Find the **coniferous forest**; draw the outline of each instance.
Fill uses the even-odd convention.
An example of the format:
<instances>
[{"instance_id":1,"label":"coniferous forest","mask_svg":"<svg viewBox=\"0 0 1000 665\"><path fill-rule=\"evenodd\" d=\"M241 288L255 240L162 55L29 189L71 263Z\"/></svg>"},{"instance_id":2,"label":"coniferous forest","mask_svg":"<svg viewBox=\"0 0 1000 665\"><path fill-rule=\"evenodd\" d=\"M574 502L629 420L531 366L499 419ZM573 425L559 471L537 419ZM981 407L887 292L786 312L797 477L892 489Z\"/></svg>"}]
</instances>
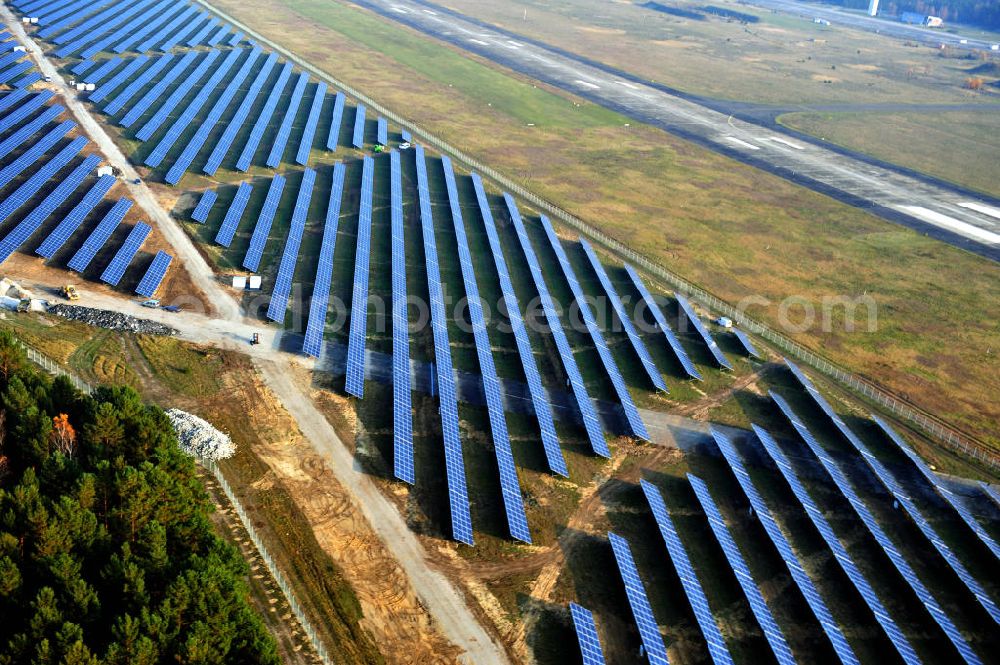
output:
<instances>
[{"instance_id":1,"label":"coniferous forest","mask_svg":"<svg viewBox=\"0 0 1000 665\"><path fill-rule=\"evenodd\" d=\"M276 644L249 603L245 564L235 549L213 533L208 497L195 475L195 464L178 449L170 423L159 408L146 405L131 388L100 388L92 395L84 395L63 378L54 379L32 368L10 332L0 332L0 664L45 664L278 663Z\"/></svg>"}]
</instances>

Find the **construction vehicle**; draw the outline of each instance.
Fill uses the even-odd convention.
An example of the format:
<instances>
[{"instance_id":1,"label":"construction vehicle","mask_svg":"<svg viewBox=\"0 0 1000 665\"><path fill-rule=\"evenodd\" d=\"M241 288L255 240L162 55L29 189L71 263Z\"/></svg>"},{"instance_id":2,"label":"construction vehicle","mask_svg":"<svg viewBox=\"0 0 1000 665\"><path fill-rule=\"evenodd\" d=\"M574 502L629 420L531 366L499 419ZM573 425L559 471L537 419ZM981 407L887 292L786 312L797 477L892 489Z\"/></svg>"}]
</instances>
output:
<instances>
[{"instance_id":1,"label":"construction vehicle","mask_svg":"<svg viewBox=\"0 0 1000 665\"><path fill-rule=\"evenodd\" d=\"M61 290L63 295L67 300L74 301L81 299L75 285L69 284L63 286Z\"/></svg>"},{"instance_id":2,"label":"construction vehicle","mask_svg":"<svg viewBox=\"0 0 1000 665\"><path fill-rule=\"evenodd\" d=\"M165 311L175 313L180 312L180 306L174 305L167 305L160 307Z\"/></svg>"},{"instance_id":3,"label":"construction vehicle","mask_svg":"<svg viewBox=\"0 0 1000 665\"><path fill-rule=\"evenodd\" d=\"M260 340L259 333L254 332L252 336L250 343L252 345L256 345L260 344Z\"/></svg>"}]
</instances>

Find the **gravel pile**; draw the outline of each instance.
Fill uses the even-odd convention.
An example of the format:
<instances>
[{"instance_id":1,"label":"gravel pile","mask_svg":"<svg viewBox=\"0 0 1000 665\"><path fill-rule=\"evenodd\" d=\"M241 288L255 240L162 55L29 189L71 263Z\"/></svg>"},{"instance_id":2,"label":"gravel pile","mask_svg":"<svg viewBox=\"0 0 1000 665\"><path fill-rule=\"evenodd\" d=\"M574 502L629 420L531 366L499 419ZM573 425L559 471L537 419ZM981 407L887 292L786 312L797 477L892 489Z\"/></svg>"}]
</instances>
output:
<instances>
[{"instance_id":1,"label":"gravel pile","mask_svg":"<svg viewBox=\"0 0 1000 665\"><path fill-rule=\"evenodd\" d=\"M176 334L176 330L163 324L149 320L138 318L118 312L65 304L55 304L48 309L48 313L68 319L82 322L97 327L118 331L138 333L152 335L171 335Z\"/></svg>"},{"instance_id":2,"label":"gravel pile","mask_svg":"<svg viewBox=\"0 0 1000 665\"><path fill-rule=\"evenodd\" d=\"M187 454L197 458L214 460L228 458L235 454L235 445L229 436L219 431L206 421L196 416L178 409L170 409L165 412L174 428L182 450Z\"/></svg>"}]
</instances>

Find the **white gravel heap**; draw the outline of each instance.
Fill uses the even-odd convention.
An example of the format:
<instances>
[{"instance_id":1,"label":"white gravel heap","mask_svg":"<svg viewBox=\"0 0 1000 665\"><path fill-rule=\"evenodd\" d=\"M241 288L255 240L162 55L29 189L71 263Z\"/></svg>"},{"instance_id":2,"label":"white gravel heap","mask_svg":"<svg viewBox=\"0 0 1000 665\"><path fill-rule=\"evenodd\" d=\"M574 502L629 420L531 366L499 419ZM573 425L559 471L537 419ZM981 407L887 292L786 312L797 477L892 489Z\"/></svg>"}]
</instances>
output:
<instances>
[{"instance_id":1,"label":"white gravel heap","mask_svg":"<svg viewBox=\"0 0 1000 665\"><path fill-rule=\"evenodd\" d=\"M235 445L229 436L221 432L206 421L194 415L178 409L168 409L166 413L174 427L181 449L187 454L197 458L214 460L228 458L234 455L236 450Z\"/></svg>"}]
</instances>

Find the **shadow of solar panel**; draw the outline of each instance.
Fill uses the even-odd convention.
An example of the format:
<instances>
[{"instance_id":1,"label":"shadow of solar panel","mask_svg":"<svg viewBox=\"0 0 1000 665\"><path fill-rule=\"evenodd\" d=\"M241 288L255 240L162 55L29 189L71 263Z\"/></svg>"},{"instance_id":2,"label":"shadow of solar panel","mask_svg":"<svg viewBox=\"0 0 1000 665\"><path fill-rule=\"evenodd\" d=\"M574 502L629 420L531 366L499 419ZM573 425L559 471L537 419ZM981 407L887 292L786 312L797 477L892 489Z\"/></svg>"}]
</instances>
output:
<instances>
[{"instance_id":1,"label":"shadow of solar panel","mask_svg":"<svg viewBox=\"0 0 1000 665\"><path fill-rule=\"evenodd\" d=\"M269 95L261 112L252 128L251 133L244 146L236 165L237 170L245 172L250 168L252 161L272 117L276 109L293 69L292 63L287 62L283 67L276 82Z\"/></svg>"},{"instance_id":2,"label":"shadow of solar panel","mask_svg":"<svg viewBox=\"0 0 1000 665\"><path fill-rule=\"evenodd\" d=\"M184 72L199 55L198 51L191 51L184 54L178 62L133 106L129 110L118 123L121 127L130 127L141 118L153 103L157 102L170 85ZM218 55L218 51L210 51L207 57L214 59ZM201 74L196 69L189 78L194 79L196 73L200 79ZM182 94L175 91L176 95Z\"/></svg>"},{"instance_id":3,"label":"shadow of solar panel","mask_svg":"<svg viewBox=\"0 0 1000 665\"><path fill-rule=\"evenodd\" d=\"M746 333L738 329L731 330L744 349L747 355L758 359L762 359L756 348Z\"/></svg>"},{"instance_id":4,"label":"shadow of solar panel","mask_svg":"<svg viewBox=\"0 0 1000 665\"><path fill-rule=\"evenodd\" d=\"M166 54L154 60L150 66L142 72L142 74L126 86L126 88L103 108L104 113L110 115L116 115L141 90L147 86L175 57L171 54Z\"/></svg>"},{"instance_id":5,"label":"shadow of solar panel","mask_svg":"<svg viewBox=\"0 0 1000 665\"><path fill-rule=\"evenodd\" d=\"M186 76L182 84L177 86L164 102L159 106L154 114L136 133L136 138L144 142L150 139L159 129L164 122L177 108L193 88L199 84L221 53L215 50L208 52L195 68L190 75ZM137 110L133 109L123 120L121 124L129 127L138 117L132 119L131 114ZM150 103L158 98L167 86L164 86Z\"/></svg>"},{"instance_id":6,"label":"shadow of solar panel","mask_svg":"<svg viewBox=\"0 0 1000 665\"><path fill-rule=\"evenodd\" d=\"M356 111L355 119L352 137L352 146L358 149L363 148L364 142L365 118L366 109L364 105L358 104Z\"/></svg>"},{"instance_id":7,"label":"shadow of solar panel","mask_svg":"<svg viewBox=\"0 0 1000 665\"><path fill-rule=\"evenodd\" d=\"M1000 508L1000 490L986 482L982 481L979 481L979 486L988 497Z\"/></svg>"},{"instance_id":8,"label":"shadow of solar panel","mask_svg":"<svg viewBox=\"0 0 1000 665\"><path fill-rule=\"evenodd\" d=\"M293 123L309 80L309 75L303 71L298 78L273 144L265 164L271 168L275 168L280 164L290 136Z\"/></svg>"},{"instance_id":9,"label":"shadow of solar panel","mask_svg":"<svg viewBox=\"0 0 1000 665\"><path fill-rule=\"evenodd\" d=\"M407 304L405 229L404 225L401 164L399 153L393 149L390 153L391 260L392 286L392 326L393 406L394 474L396 478L414 484L413 437L411 393L411 380Z\"/></svg>"},{"instance_id":10,"label":"shadow of solar panel","mask_svg":"<svg viewBox=\"0 0 1000 665\"><path fill-rule=\"evenodd\" d=\"M148 298L153 296L161 284L172 261L172 256L160 250L153 260L140 282L135 291L138 294Z\"/></svg>"},{"instance_id":11,"label":"shadow of solar panel","mask_svg":"<svg viewBox=\"0 0 1000 665\"><path fill-rule=\"evenodd\" d=\"M22 74L30 70L33 66L31 62L21 62L6 70L0 73L0 85L7 84ZM31 83L18 82L18 87L24 87ZM41 79L39 75L31 81L33 82Z\"/></svg>"},{"instance_id":12,"label":"shadow of solar panel","mask_svg":"<svg viewBox=\"0 0 1000 665\"><path fill-rule=\"evenodd\" d=\"M115 184L116 178L111 175L104 175L99 178L83 198L57 226L36 250L36 254L49 260L61 248L73 233L77 230L84 220Z\"/></svg>"},{"instance_id":13,"label":"shadow of solar panel","mask_svg":"<svg viewBox=\"0 0 1000 665\"><path fill-rule=\"evenodd\" d=\"M333 263L342 202L346 169L343 163L338 162L333 169L331 191L312 295L302 350L304 354L316 357L320 356L332 281Z\"/></svg>"},{"instance_id":14,"label":"shadow of solar panel","mask_svg":"<svg viewBox=\"0 0 1000 665\"><path fill-rule=\"evenodd\" d=\"M301 185L296 200L285 245L266 316L272 321L283 322L291 289L302 237L304 231L316 177L315 171L307 168L303 173Z\"/></svg>"},{"instance_id":15,"label":"shadow of solar panel","mask_svg":"<svg viewBox=\"0 0 1000 665\"><path fill-rule=\"evenodd\" d=\"M323 82L319 82L315 91L309 113L296 156L296 163L305 166L308 162L310 153L314 142L319 120L327 89L327 85Z\"/></svg>"},{"instance_id":16,"label":"shadow of solar panel","mask_svg":"<svg viewBox=\"0 0 1000 665\"><path fill-rule=\"evenodd\" d=\"M675 293L675 298L687 318L704 342L713 357L721 368L732 370L733 368L730 362L725 358L711 334L705 327L689 302L681 293Z\"/></svg>"},{"instance_id":17,"label":"shadow of solar panel","mask_svg":"<svg viewBox=\"0 0 1000 665\"><path fill-rule=\"evenodd\" d=\"M377 141L379 145L386 146L388 145L388 125L386 119L380 116L377 120Z\"/></svg>"},{"instance_id":18,"label":"shadow of solar panel","mask_svg":"<svg viewBox=\"0 0 1000 665\"><path fill-rule=\"evenodd\" d=\"M39 160L67 134L77 125L71 121L65 121L51 130L16 159L0 170L0 183L12 183L16 177L32 164ZM4 147L0 147L0 152L4 151Z\"/></svg>"},{"instance_id":19,"label":"shadow of solar panel","mask_svg":"<svg viewBox=\"0 0 1000 665\"><path fill-rule=\"evenodd\" d=\"M123 276L125 271L152 230L149 225L139 221L130 231L126 239L104 270L100 278L104 282L116 287Z\"/></svg>"},{"instance_id":20,"label":"shadow of solar panel","mask_svg":"<svg viewBox=\"0 0 1000 665\"><path fill-rule=\"evenodd\" d=\"M833 618L832 614L774 519L768 507L761 497L745 468L741 459L729 439L716 429L711 428L712 435L769 538L787 567L793 579L832 645L841 662L847 664L859 664L858 660L839 626Z\"/></svg>"},{"instance_id":21,"label":"shadow of solar panel","mask_svg":"<svg viewBox=\"0 0 1000 665\"><path fill-rule=\"evenodd\" d=\"M24 102L0 120L0 132L6 132L10 130L25 119L29 117L44 105L44 104L54 96L50 91L43 91Z\"/></svg>"},{"instance_id":22,"label":"shadow of solar panel","mask_svg":"<svg viewBox=\"0 0 1000 665\"><path fill-rule=\"evenodd\" d=\"M589 610L581 606L571 602L569 606L582 658L583 665L604 665L605 662L593 616Z\"/></svg>"},{"instance_id":23,"label":"shadow of solar panel","mask_svg":"<svg viewBox=\"0 0 1000 665\"><path fill-rule=\"evenodd\" d=\"M664 335L674 355L678 360L687 375L691 378L702 380L702 376L698 372L686 351L680 343L655 299L648 290L638 273L627 263L624 267L632 282L642 298L647 309L652 315L657 325Z\"/></svg>"},{"instance_id":24,"label":"shadow of solar panel","mask_svg":"<svg viewBox=\"0 0 1000 665\"><path fill-rule=\"evenodd\" d=\"M522 368L525 374L534 411L539 424L541 438L549 470L568 478L568 472L555 429L551 406L544 388L513 285L511 281L499 236L482 181L478 174L471 174L480 213L490 246L499 279L506 311L515 339Z\"/></svg>"},{"instance_id":25,"label":"shadow of solar panel","mask_svg":"<svg viewBox=\"0 0 1000 665\"><path fill-rule=\"evenodd\" d=\"M650 606L643 583L639 577L628 542L617 534L609 532L608 536L626 592L627 597L650 665L669 665L664 643Z\"/></svg>"},{"instance_id":26,"label":"shadow of solar panel","mask_svg":"<svg viewBox=\"0 0 1000 665\"><path fill-rule=\"evenodd\" d=\"M374 168L374 160L366 155L363 159L363 163L354 280L353 285L346 371L346 392L358 398L363 398L364 390L366 335L372 207Z\"/></svg>"},{"instance_id":27,"label":"shadow of solar panel","mask_svg":"<svg viewBox=\"0 0 1000 665\"><path fill-rule=\"evenodd\" d=\"M345 95L341 92L337 92L335 98L334 103L326 146L328 151L336 151L338 146L345 103Z\"/></svg>"},{"instance_id":28,"label":"shadow of solar panel","mask_svg":"<svg viewBox=\"0 0 1000 665\"><path fill-rule=\"evenodd\" d=\"M509 194L504 193L504 200L517 234L521 249L527 263L546 318L546 323L555 343L575 399L591 448L595 454L605 457L610 457L610 453L592 401L587 391L572 350L563 328L523 222L515 202Z\"/></svg>"},{"instance_id":29,"label":"shadow of solar panel","mask_svg":"<svg viewBox=\"0 0 1000 665\"><path fill-rule=\"evenodd\" d=\"M0 204L0 222L4 222L11 214L24 205L33 197L61 170L74 159L89 141L84 137L78 137L55 155L5 199Z\"/></svg>"},{"instance_id":30,"label":"shadow of solar panel","mask_svg":"<svg viewBox=\"0 0 1000 665\"><path fill-rule=\"evenodd\" d=\"M238 189L223 221L216 235L214 242L219 245L226 247L230 246L243 216L253 189L253 186L246 182L242 182Z\"/></svg>"},{"instance_id":31,"label":"shadow of solar panel","mask_svg":"<svg viewBox=\"0 0 1000 665\"><path fill-rule=\"evenodd\" d=\"M219 198L216 191L212 190L206 190L203 194L192 214L192 219L197 222L202 224L206 222L211 210Z\"/></svg>"},{"instance_id":32,"label":"shadow of solar panel","mask_svg":"<svg viewBox=\"0 0 1000 665\"><path fill-rule=\"evenodd\" d=\"M601 332L588 302L565 252L547 217L542 214L541 219L542 225L551 246L556 255L564 276L571 290L576 305L602 363L606 373L611 381L623 410L632 435L645 440L649 440L649 434L629 393L624 380Z\"/></svg>"},{"instance_id":33,"label":"shadow of solar panel","mask_svg":"<svg viewBox=\"0 0 1000 665\"><path fill-rule=\"evenodd\" d=\"M278 208L285 183L285 178L277 174L272 180L252 235L249 247L243 262L243 267L252 272L257 272L275 215Z\"/></svg>"},{"instance_id":34,"label":"shadow of solar panel","mask_svg":"<svg viewBox=\"0 0 1000 665\"><path fill-rule=\"evenodd\" d=\"M133 204L131 200L122 197L98 224L67 264L69 268L79 273L83 273L117 227Z\"/></svg>"},{"instance_id":35,"label":"shadow of solar panel","mask_svg":"<svg viewBox=\"0 0 1000 665\"><path fill-rule=\"evenodd\" d=\"M459 432L457 397L447 329L447 321L435 236L424 149L417 145L415 152L420 215L431 315L432 332L434 341L435 375L437 380L440 416L445 454L445 464L453 539L473 546L473 535L462 448Z\"/></svg>"},{"instance_id":36,"label":"shadow of solar panel","mask_svg":"<svg viewBox=\"0 0 1000 665\"><path fill-rule=\"evenodd\" d=\"M124 82L130 78L143 66L147 63L149 59L146 55L141 55L127 63L123 69L89 95L88 99L93 103L98 103L120 87Z\"/></svg>"}]
</instances>

